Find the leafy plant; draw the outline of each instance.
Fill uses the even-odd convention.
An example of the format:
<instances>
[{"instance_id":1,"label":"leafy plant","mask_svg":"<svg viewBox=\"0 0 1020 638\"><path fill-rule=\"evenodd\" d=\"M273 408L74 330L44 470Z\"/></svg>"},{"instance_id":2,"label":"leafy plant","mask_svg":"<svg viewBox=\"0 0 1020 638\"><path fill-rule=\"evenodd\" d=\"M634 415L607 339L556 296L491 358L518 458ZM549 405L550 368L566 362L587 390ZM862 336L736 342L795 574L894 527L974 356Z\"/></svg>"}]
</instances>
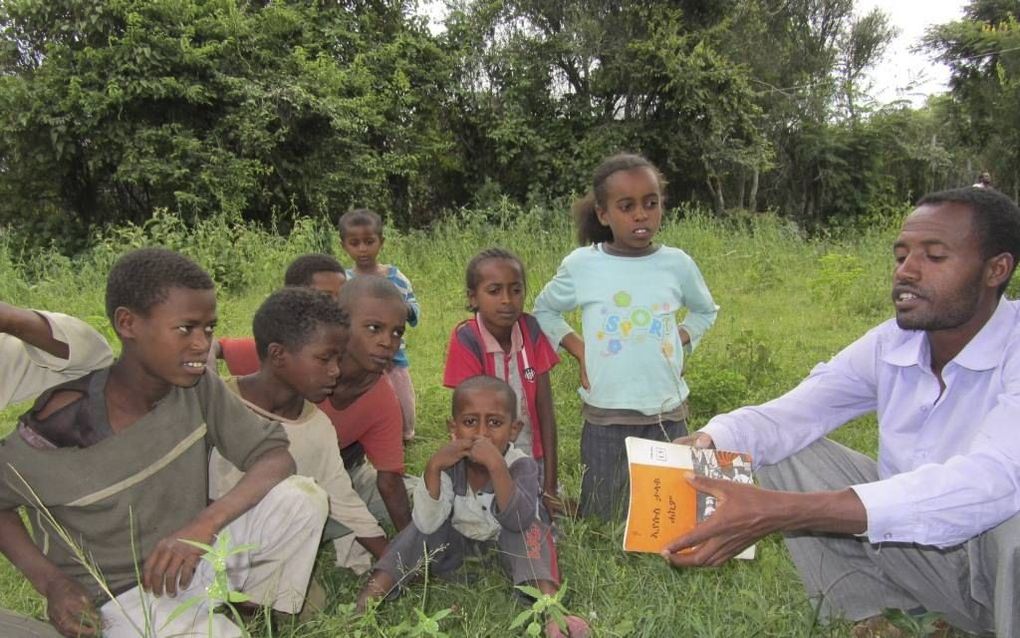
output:
<instances>
[{"instance_id":1,"label":"leafy plant","mask_svg":"<svg viewBox=\"0 0 1020 638\"><path fill-rule=\"evenodd\" d=\"M542 634L546 622L552 620L565 634L567 629L567 617L569 613L561 601L566 591L566 582L564 581L558 591L553 595L543 593L533 586L527 585L519 585L515 588L534 600L531 606L517 615L509 627L510 631L523 628L525 635L534 637Z\"/></svg>"},{"instance_id":2,"label":"leafy plant","mask_svg":"<svg viewBox=\"0 0 1020 638\"><path fill-rule=\"evenodd\" d=\"M254 550L256 545L248 544L231 547L229 531L224 530L218 535L212 546L189 539L177 539L181 542L204 551L201 559L211 565L214 575L212 583L206 587L205 601L208 602L208 619L209 635L212 635L213 618L217 607L222 604L228 608L243 635L247 636L244 623L234 604L250 602L250 597L243 593L231 589L227 572L227 560L234 555ZM197 596L183 602L166 619L167 624L192 608L203 602L203 598Z\"/></svg>"}]
</instances>

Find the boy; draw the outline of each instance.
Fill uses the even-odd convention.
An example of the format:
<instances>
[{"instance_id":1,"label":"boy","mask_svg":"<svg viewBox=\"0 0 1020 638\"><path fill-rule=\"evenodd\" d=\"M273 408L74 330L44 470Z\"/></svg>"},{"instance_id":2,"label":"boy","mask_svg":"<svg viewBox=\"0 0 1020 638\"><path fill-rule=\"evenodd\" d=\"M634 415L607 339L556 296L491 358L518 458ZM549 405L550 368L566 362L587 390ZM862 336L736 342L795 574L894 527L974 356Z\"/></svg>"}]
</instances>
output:
<instances>
[{"instance_id":1,"label":"boy","mask_svg":"<svg viewBox=\"0 0 1020 638\"><path fill-rule=\"evenodd\" d=\"M61 382L77 378L92 370L110 365L113 359L109 346L96 331L80 320L63 314L23 309L0 302L0 410L10 404L30 398L47 388Z\"/></svg>"},{"instance_id":2,"label":"boy","mask_svg":"<svg viewBox=\"0 0 1020 638\"><path fill-rule=\"evenodd\" d=\"M324 292L336 299L341 288L347 279L345 269L333 256L321 253L310 253L298 257L286 269L284 277L284 286L292 286L309 288Z\"/></svg>"},{"instance_id":3,"label":"boy","mask_svg":"<svg viewBox=\"0 0 1020 638\"><path fill-rule=\"evenodd\" d=\"M420 309L409 280L395 265L383 265L378 262L378 255L384 243L383 224L379 215L369 209L356 209L341 215L338 225L342 246L354 262L354 267L346 272L349 280L357 276L372 275L386 277L401 291L407 308L407 324L413 327L417 326L420 313ZM402 338L399 349L387 374L395 389L401 406L403 439L407 441L413 440L416 405L414 388L408 371L409 363L406 352L406 344Z\"/></svg>"},{"instance_id":4,"label":"boy","mask_svg":"<svg viewBox=\"0 0 1020 638\"><path fill-rule=\"evenodd\" d=\"M410 524L411 514L408 493L417 479L405 479L400 407L392 386L385 373L398 349L404 331L407 312L403 296L388 280L375 276L364 276L349 281L340 292L339 305L350 317L350 334L341 364L340 378L333 393L319 405L335 426L341 456L356 490L379 520L389 517L398 531ZM356 571L370 567L365 557L348 553L351 543L350 530L329 520L325 532L326 538L336 538L339 564L350 567Z\"/></svg>"},{"instance_id":5,"label":"boy","mask_svg":"<svg viewBox=\"0 0 1020 638\"><path fill-rule=\"evenodd\" d=\"M309 288L327 293L335 299L346 280L344 267L332 256L320 253L311 253L297 257L286 269L284 277L284 286L296 286ZM252 339L221 338L214 341L211 351L209 364L215 372L216 359L224 359L231 374L237 376L255 374L261 367Z\"/></svg>"},{"instance_id":6,"label":"boy","mask_svg":"<svg viewBox=\"0 0 1020 638\"><path fill-rule=\"evenodd\" d=\"M49 620L64 636L137 637L145 627L159 635L207 636L208 599L169 620L183 601L203 594L215 575L199 549L178 541L183 538L209 544L226 530L235 546L253 541L260 547L233 555L226 564L230 582L259 602L293 614L300 609L327 510L324 493L309 479L290 477L295 468L282 427L254 415L226 390L219 378L203 373L217 314L212 279L193 262L167 249L143 249L123 255L110 270L106 293L107 314L122 344L122 355L113 365L47 391L20 420L17 430L0 442L0 550L47 600ZM208 505L208 451L210 446L247 471L245 478L220 500ZM241 631L221 614L212 620L212 636L239 636ZM27 506L35 533L34 544L15 510ZM84 555L102 576L101 586L78 557Z\"/></svg>"},{"instance_id":7,"label":"boy","mask_svg":"<svg viewBox=\"0 0 1020 638\"><path fill-rule=\"evenodd\" d=\"M508 383L494 377L478 376L465 380L453 391L453 416L447 421L452 440L431 457L414 497L413 524L397 535L360 593L358 603L362 609L369 599L384 596L420 570L427 554L432 573L447 573L459 567L467 554L495 546L515 585L532 584L545 594L555 594L560 583L550 527L538 517L540 491L537 463L510 443L520 430L516 396ZM587 627L580 618L569 617L570 631L573 636L587 635ZM554 636L558 629L552 620L545 631Z\"/></svg>"},{"instance_id":8,"label":"boy","mask_svg":"<svg viewBox=\"0 0 1020 638\"><path fill-rule=\"evenodd\" d=\"M252 411L266 418L281 422L290 442L290 453L295 459L298 474L314 478L329 496L331 519L351 529L358 542L378 560L386 546L385 533L356 492L337 452L335 431L327 416L313 404L324 400L332 393L337 381L341 352L346 344L348 320L345 314L330 296L310 289L292 287L282 289L269 296L257 310L253 322L255 342L262 368L256 374L226 379L226 386L241 398ZM210 498L220 498L241 480L243 473L214 450L210 464Z\"/></svg>"},{"instance_id":9,"label":"boy","mask_svg":"<svg viewBox=\"0 0 1020 638\"><path fill-rule=\"evenodd\" d=\"M109 346L103 338L83 321L63 314L23 309L0 302L0 410L12 403L27 399L55 384L77 378L97 368L109 366L113 360ZM7 638L23 638L56 635L51 626L16 614L0 610L0 636Z\"/></svg>"}]
</instances>

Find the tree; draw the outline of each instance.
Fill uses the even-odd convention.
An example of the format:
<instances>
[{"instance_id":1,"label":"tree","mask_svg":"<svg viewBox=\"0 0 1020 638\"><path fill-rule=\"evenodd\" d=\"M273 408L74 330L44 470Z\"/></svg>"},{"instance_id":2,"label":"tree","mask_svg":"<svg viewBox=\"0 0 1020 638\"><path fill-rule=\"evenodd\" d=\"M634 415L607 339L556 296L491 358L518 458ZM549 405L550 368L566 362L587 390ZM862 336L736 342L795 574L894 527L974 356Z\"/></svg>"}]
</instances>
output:
<instances>
[{"instance_id":1,"label":"tree","mask_svg":"<svg viewBox=\"0 0 1020 638\"><path fill-rule=\"evenodd\" d=\"M25 210L46 211L57 220L71 218L83 228L121 220L143 221L159 206L195 217L222 210L265 222L298 213L331 214L356 204L376 207L406 226L443 203L433 186L451 166L435 158L445 156L452 143L442 117L450 64L420 20L410 18L405 0L271 3L199 2L192 0L72 0L56 3L34 0L11 0L0 5L0 107L5 115L0 121L0 218L11 220Z\"/></svg>"},{"instance_id":2,"label":"tree","mask_svg":"<svg viewBox=\"0 0 1020 638\"><path fill-rule=\"evenodd\" d=\"M974 171L988 169L992 171L997 187L1012 194L1015 200L1020 194L1020 21L1020 2L1013 0L972 0L965 8L965 17L961 20L937 26L929 31L925 41L927 48L951 68L950 84L953 101L953 121L961 140L965 143L979 163Z\"/></svg>"}]
</instances>

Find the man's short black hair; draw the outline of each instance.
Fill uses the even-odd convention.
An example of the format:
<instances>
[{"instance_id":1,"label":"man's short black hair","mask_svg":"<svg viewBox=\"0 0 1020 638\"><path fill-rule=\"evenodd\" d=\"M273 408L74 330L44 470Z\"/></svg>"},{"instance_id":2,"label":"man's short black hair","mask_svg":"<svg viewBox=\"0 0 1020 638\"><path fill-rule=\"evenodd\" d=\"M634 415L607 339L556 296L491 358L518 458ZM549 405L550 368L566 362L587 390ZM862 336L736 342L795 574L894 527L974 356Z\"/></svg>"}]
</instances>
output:
<instances>
[{"instance_id":1,"label":"man's short black hair","mask_svg":"<svg viewBox=\"0 0 1020 638\"><path fill-rule=\"evenodd\" d=\"M947 203L953 203L965 206L971 210L974 227L979 234L983 257L987 259L1003 253L1012 254L1015 269L1020 258L1020 208L1007 196L992 188L966 187L927 194L917 202L917 206L934 206ZM997 291L1000 296L1006 288L1013 273L1011 270L1010 275Z\"/></svg>"},{"instance_id":2,"label":"man's short black hair","mask_svg":"<svg viewBox=\"0 0 1020 638\"><path fill-rule=\"evenodd\" d=\"M297 286L310 287L313 282L313 276L319 272L334 272L344 274L346 270L335 257L322 253L312 253L299 256L289 265L285 272L284 281L284 286Z\"/></svg>"},{"instance_id":3,"label":"man's short black hair","mask_svg":"<svg viewBox=\"0 0 1020 638\"><path fill-rule=\"evenodd\" d=\"M261 361L267 357L269 343L279 343L291 351L299 349L310 340L318 328L336 326L348 327L349 323L347 315L339 306L334 298L325 293L305 287L285 287L271 294L260 306L256 312L253 321L253 333L257 352Z\"/></svg>"},{"instance_id":4,"label":"man's short black hair","mask_svg":"<svg viewBox=\"0 0 1020 638\"><path fill-rule=\"evenodd\" d=\"M106 313L112 324L116 309L121 306L139 314L146 314L154 306L166 300L171 289L176 287L194 290L214 290L213 280L196 262L174 251L162 248L143 248L123 254L114 264L107 277L106 294Z\"/></svg>"},{"instance_id":5,"label":"man's short black hair","mask_svg":"<svg viewBox=\"0 0 1020 638\"><path fill-rule=\"evenodd\" d=\"M349 315L353 313L353 309L359 300L369 298L384 300L393 300L406 305L403 294L391 281L384 277L373 275L361 275L351 279L341 288L337 302Z\"/></svg>"},{"instance_id":6,"label":"man's short black hair","mask_svg":"<svg viewBox=\"0 0 1020 638\"><path fill-rule=\"evenodd\" d=\"M452 413L455 418L461 409L460 402L465 392L477 390L484 390L503 394L508 412L513 420L518 420L518 403L516 393L510 385L499 378L487 375L478 375L469 378L458 384L454 390L452 398Z\"/></svg>"}]
</instances>

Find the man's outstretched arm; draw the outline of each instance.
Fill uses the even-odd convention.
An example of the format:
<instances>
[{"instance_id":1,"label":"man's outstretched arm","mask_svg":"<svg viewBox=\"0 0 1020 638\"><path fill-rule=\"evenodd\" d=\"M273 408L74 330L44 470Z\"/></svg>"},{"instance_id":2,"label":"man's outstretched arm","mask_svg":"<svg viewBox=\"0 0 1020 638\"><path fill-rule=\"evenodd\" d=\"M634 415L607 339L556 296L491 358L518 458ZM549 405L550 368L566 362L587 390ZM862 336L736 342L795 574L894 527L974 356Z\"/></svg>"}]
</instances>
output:
<instances>
[{"instance_id":1,"label":"man's outstretched arm","mask_svg":"<svg viewBox=\"0 0 1020 638\"><path fill-rule=\"evenodd\" d=\"M697 476L689 480L696 490L716 496L718 507L713 515L690 532L672 541L662 552L663 557L674 566L719 566L765 536L775 532L809 531L822 533L853 534L863 533L867 527L867 513L863 504L854 491L849 488L837 491L800 493L768 490L749 485Z\"/></svg>"}]
</instances>

